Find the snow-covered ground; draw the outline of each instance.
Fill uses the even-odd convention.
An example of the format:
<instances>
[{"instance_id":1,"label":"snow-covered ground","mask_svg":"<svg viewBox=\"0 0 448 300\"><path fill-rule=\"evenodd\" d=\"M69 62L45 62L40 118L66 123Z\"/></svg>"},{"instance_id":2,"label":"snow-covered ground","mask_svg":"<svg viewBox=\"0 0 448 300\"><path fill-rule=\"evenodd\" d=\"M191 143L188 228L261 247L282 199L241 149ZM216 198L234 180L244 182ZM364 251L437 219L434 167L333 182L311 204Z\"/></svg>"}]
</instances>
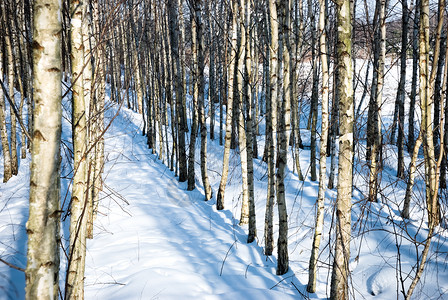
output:
<instances>
[{"instance_id":1,"label":"snow-covered ground","mask_svg":"<svg viewBox=\"0 0 448 300\"><path fill-rule=\"evenodd\" d=\"M247 226L238 226L241 206L241 173L238 151L231 151L230 170L225 197L225 211L215 211L216 197L222 169L223 148L215 141L208 141L208 173L214 193L213 199L205 203L201 183L198 138L196 157L196 190L187 192L185 183L179 183L173 172L147 148L146 138L141 135L141 116L123 107L105 137L106 147L105 184L94 229L94 240L88 240L86 266L86 299L300 299L305 298L324 299L328 296L332 259L331 250L334 239L333 213L336 196L336 190L327 190L325 205L325 223L319 263L318 290L316 294L307 294L308 266L312 240L318 184L310 181L309 172L310 151L301 151L301 166L307 180L301 182L293 172L293 165L290 152L286 185L289 225L290 272L282 276L275 275L276 255L267 258L263 253L263 233L267 178L266 165L260 160L254 160L255 190L258 238L253 244L246 244ZM395 147L387 146L381 189L381 203L366 203L364 195L366 191L366 164L359 146L355 169L355 188L353 198L350 293L354 299L402 299L402 283L406 290L412 280L419 257L414 241L423 242L428 234L423 204L424 192L421 179L417 178L411 221L402 221L399 211L404 197L405 183L395 177ZM0 183L0 258L24 269L26 265L26 234L25 225L28 213L29 158L21 161L19 174L6 184ZM434 238L425 272L412 299L448 299L448 232L440 227ZM24 299L24 274L0 262L0 299ZM69 198L70 168L64 145L61 202ZM110 122L119 107L112 105L106 112L106 122ZM64 142L70 144L70 125L64 120ZM67 245L68 231L68 219L62 224L63 244ZM390 109L393 93L387 90L385 111ZM264 142L260 135L258 147L261 158ZM65 268L66 261L61 250L61 270ZM392 76L387 82L392 87L397 85ZM309 139L309 131L303 130L304 140ZM63 287L65 274L61 271L60 282ZM219 124L215 123L215 136L218 137ZM275 217L274 223L277 230L279 220ZM419 254L423 247L420 243ZM0 170L3 163L0 158Z\"/></svg>"}]
</instances>

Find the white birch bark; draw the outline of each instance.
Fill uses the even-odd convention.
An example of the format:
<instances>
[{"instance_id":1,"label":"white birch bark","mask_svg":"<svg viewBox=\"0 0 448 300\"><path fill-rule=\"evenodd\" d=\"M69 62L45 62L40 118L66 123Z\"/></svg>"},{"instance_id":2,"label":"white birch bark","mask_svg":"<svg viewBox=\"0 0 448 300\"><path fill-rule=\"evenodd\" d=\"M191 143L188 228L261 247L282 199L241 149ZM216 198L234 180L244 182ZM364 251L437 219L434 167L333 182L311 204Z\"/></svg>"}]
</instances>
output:
<instances>
[{"instance_id":1,"label":"white birch bark","mask_svg":"<svg viewBox=\"0 0 448 300\"><path fill-rule=\"evenodd\" d=\"M326 183L327 178L326 173L327 146L329 123L328 113L329 93L329 78L327 54L326 35L326 4L325 0L319 0L319 5L320 9L319 14L319 46L322 69L322 102L321 113L322 117L321 125L320 150L319 173L319 185L318 198L316 202L316 216L312 251L309 264L309 278L307 287L307 291L314 294L316 290L317 272L317 262L322 234L324 219L324 204L326 188L327 188Z\"/></svg>"},{"instance_id":2,"label":"white birch bark","mask_svg":"<svg viewBox=\"0 0 448 300\"><path fill-rule=\"evenodd\" d=\"M12 176L11 154L8 136L8 133L6 125L5 97L2 86L0 89L0 130L2 146L2 150L4 162L3 177L3 182L7 182ZM0 55L0 77L3 77L3 55ZM1 82L4 82L3 78Z\"/></svg>"},{"instance_id":3,"label":"white birch bark","mask_svg":"<svg viewBox=\"0 0 448 300\"><path fill-rule=\"evenodd\" d=\"M273 232L273 209L275 198L275 159L276 137L277 111L278 85L278 51L279 47L278 36L278 18L277 13L276 0L269 0L268 6L269 12L269 20L268 24L270 28L269 67L269 86L267 87L269 90L269 98L270 100L268 121L266 131L268 177L267 196L265 218L265 228L264 232L265 242L265 255L271 255L274 247Z\"/></svg>"},{"instance_id":4,"label":"white birch bark","mask_svg":"<svg viewBox=\"0 0 448 300\"><path fill-rule=\"evenodd\" d=\"M201 10L202 0L196 0L195 5L195 14L197 30L197 36L196 34L197 42L197 46L198 74L197 72L198 80L198 96L199 114L199 118L201 138L201 174L204 190L205 198L206 202L212 198L212 191L207 172L207 131L205 115L204 92L204 78L204 44L203 31L204 25L202 21Z\"/></svg>"},{"instance_id":5,"label":"white birch bark","mask_svg":"<svg viewBox=\"0 0 448 300\"><path fill-rule=\"evenodd\" d=\"M85 3L74 0L70 2L71 22L71 46L72 68L73 112L73 137L74 159L74 172L71 203L70 238L69 263L67 273L65 297L69 299L84 299L84 273L86 246L86 236L88 212L88 203L87 198L88 192L88 182L87 178L88 170L87 156L86 152L88 143L87 118L88 111L86 111L89 99L84 98L89 94L85 92L84 79L84 64L87 63L85 59L83 26L85 9Z\"/></svg>"},{"instance_id":6,"label":"white birch bark","mask_svg":"<svg viewBox=\"0 0 448 300\"><path fill-rule=\"evenodd\" d=\"M243 99L244 101L243 89L245 70L246 46L246 39L245 16L244 10L245 6L245 0L241 0L238 7L240 24L239 27L240 43L238 51L237 70L237 79L238 95L236 107L237 111L236 111L238 119L237 123L238 125L238 138L242 177L242 203L240 221L240 225L249 223L249 202L248 183L247 160L247 147L246 130L243 112Z\"/></svg>"},{"instance_id":7,"label":"white birch bark","mask_svg":"<svg viewBox=\"0 0 448 300\"><path fill-rule=\"evenodd\" d=\"M223 170L219 187L217 198L217 209L220 210L224 209L224 202L225 190L227 182L229 167L230 147L231 141L232 125L234 93L233 94L234 84L234 75L235 61L237 54L237 19L236 12L237 14L238 5L237 0L232 0L232 8L233 12L232 23L231 44L229 64L228 79L228 91L226 108L226 121L225 138L224 147L223 166Z\"/></svg>"},{"instance_id":8,"label":"white birch bark","mask_svg":"<svg viewBox=\"0 0 448 300\"><path fill-rule=\"evenodd\" d=\"M369 201L377 201L379 182L378 176L380 168L380 158L382 138L381 125L381 113L384 79L384 67L386 52L386 0L377 0L376 7L378 15L378 25L375 41L375 48L378 53L374 55L378 55L376 64L374 64L374 72L376 76L376 82L375 86L372 90L372 98L373 104L369 106L372 116L371 126L373 131L371 133L373 142L370 149L369 188Z\"/></svg>"},{"instance_id":9,"label":"white birch bark","mask_svg":"<svg viewBox=\"0 0 448 300\"><path fill-rule=\"evenodd\" d=\"M60 16L62 12L61 2L57 0L35 0L33 8L34 18L33 41L33 59L34 63L33 74L34 99L35 105L33 113L34 117L34 124L32 136L32 156L30 182L30 195L29 218L27 224L28 243L26 277L26 299L58 299L59 277L59 228L60 206L59 202L60 194L60 154L61 120L62 116L61 101L62 90L61 83L62 76L61 69L61 23Z\"/></svg>"},{"instance_id":10,"label":"white birch bark","mask_svg":"<svg viewBox=\"0 0 448 300\"><path fill-rule=\"evenodd\" d=\"M348 291L349 269L351 230L351 205L353 158L353 132L354 110L353 74L352 61L352 29L350 7L350 0L338 0L336 4L337 24L339 40L337 47L339 85L338 87L340 100L339 107L340 130L339 147L339 157L338 178L336 208L336 243L331 282L330 299L349 299Z\"/></svg>"},{"instance_id":11,"label":"white birch bark","mask_svg":"<svg viewBox=\"0 0 448 300\"><path fill-rule=\"evenodd\" d=\"M253 165L254 151L254 128L253 121L254 117L252 103L254 102L252 98L252 69L255 69L251 56L253 53L255 42L251 39L254 39L253 30L249 29L252 24L251 15L251 2L246 0L244 9L246 33L246 42L245 73L244 90L243 94L246 110L247 152L247 162L249 209L249 229L247 242L250 243L254 241L257 235L256 228L256 215L255 206L254 183ZM254 71L258 73L258 70Z\"/></svg>"}]
</instances>

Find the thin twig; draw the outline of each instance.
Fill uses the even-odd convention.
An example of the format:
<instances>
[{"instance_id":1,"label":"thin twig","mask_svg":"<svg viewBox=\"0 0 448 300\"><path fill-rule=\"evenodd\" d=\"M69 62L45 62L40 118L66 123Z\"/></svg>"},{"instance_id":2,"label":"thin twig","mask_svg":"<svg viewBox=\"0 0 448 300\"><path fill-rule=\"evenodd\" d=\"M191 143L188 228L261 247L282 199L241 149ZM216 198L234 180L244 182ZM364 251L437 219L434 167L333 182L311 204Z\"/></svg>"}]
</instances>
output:
<instances>
[{"instance_id":1,"label":"thin twig","mask_svg":"<svg viewBox=\"0 0 448 300\"><path fill-rule=\"evenodd\" d=\"M4 263L5 264L11 268L15 269L19 271L25 272L25 269L22 268L12 264L6 261L1 258L0 257L0 262Z\"/></svg>"},{"instance_id":2,"label":"thin twig","mask_svg":"<svg viewBox=\"0 0 448 300\"><path fill-rule=\"evenodd\" d=\"M230 251L236 243L237 241L235 240L234 242L228 250L224 259L222 263L221 269L220 272L220 276L222 276L223 268L226 260Z\"/></svg>"}]
</instances>

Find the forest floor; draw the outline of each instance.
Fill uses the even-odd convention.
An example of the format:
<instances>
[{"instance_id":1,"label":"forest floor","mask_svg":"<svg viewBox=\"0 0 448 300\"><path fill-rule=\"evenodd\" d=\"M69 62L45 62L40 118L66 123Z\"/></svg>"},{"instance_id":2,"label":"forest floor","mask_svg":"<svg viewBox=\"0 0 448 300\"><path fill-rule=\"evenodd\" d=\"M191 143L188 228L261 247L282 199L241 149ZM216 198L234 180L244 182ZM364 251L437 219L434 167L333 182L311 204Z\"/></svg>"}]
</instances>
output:
<instances>
[{"instance_id":1,"label":"forest floor","mask_svg":"<svg viewBox=\"0 0 448 300\"><path fill-rule=\"evenodd\" d=\"M87 242L85 294L87 299L324 299L329 293L334 232L334 205L336 197L336 189L326 191L325 222L319 262L318 291L314 294L307 293L308 267L313 233L318 183L310 181L309 170L310 150L301 150L301 164L306 180L302 183L293 171L293 160L289 152L286 188L288 208L290 271L281 277L276 275L276 247L273 256L267 258L263 253L264 240L263 236L267 178L266 164L259 160L254 160L255 190L258 238L253 244L246 244L247 226L239 226L241 199L241 169L237 150L231 151L230 170L225 199L225 211L216 211L216 195L221 177L223 148L216 140L208 140L208 173L214 194L212 200L205 202L200 173L200 142L198 138L196 157L196 190L187 191L187 183L179 183L174 173L147 148L146 137L142 136L142 121L140 115L123 107L117 115L118 106L112 104L106 112L106 123L114 120L106 135L104 185L94 230L94 239ZM407 289L414 275L416 263L428 233L423 203L424 187L420 177L417 181L411 219L406 221L399 216L406 184L394 177L395 168L394 147L386 146L380 203L366 203L366 164L363 160L363 151L361 143L356 152L352 225L350 296L356 299L402 299L401 288ZM0 183L0 258L22 268L26 268L26 234L25 225L28 217L29 173L29 158L21 160L19 175L14 177L6 184ZM448 234L446 229L439 227L433 240L427 266L412 299L448 299ZM0 263L0 299L23 299L25 282L24 273ZM66 109L63 129L61 202L66 206L69 198L71 170L68 145L71 144L69 114ZM67 247L69 217L61 225L62 242ZM65 254L61 250L61 270L65 270L66 263ZM260 135L258 147L261 158L264 145ZM309 140L309 131L302 130L305 145ZM277 238L278 219L274 216L275 242ZM60 286L64 287L65 273L60 273ZM260 132L265 131L261 122ZM0 170L4 163L0 158Z\"/></svg>"}]
</instances>

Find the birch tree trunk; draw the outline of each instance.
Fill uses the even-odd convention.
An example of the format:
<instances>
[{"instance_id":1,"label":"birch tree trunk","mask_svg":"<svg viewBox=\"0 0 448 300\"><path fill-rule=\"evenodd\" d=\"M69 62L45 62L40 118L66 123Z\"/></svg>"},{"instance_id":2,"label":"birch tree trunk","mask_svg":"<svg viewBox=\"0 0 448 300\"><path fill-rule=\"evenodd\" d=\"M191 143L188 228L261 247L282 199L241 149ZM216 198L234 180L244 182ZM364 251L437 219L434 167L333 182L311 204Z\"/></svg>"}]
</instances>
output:
<instances>
[{"instance_id":1,"label":"birch tree trunk","mask_svg":"<svg viewBox=\"0 0 448 300\"><path fill-rule=\"evenodd\" d=\"M353 72L352 65L352 30L350 8L350 0L337 0L336 5L338 36L337 52L338 56L338 69L339 83L338 87L340 100L339 105L340 132L339 145L339 156L338 179L336 207L336 242L335 253L332 272L330 296L331 299L349 299L348 289L351 229L351 205L353 157L353 132L354 110Z\"/></svg>"},{"instance_id":2,"label":"birch tree trunk","mask_svg":"<svg viewBox=\"0 0 448 300\"><path fill-rule=\"evenodd\" d=\"M289 0L282 4L283 5L284 13L284 17L282 23L283 31L282 29L283 55L283 98L285 109L284 114L285 120L285 124L286 148L286 152L288 149L290 144L291 126L291 98L293 98L293 89L291 79L292 79L291 72L292 68L291 57L291 52L292 48L290 40L291 38L290 31L291 33L291 20L292 0Z\"/></svg>"},{"instance_id":3,"label":"birch tree trunk","mask_svg":"<svg viewBox=\"0 0 448 300\"><path fill-rule=\"evenodd\" d=\"M412 191L414 184L416 172L417 164L418 153L422 143L423 142L421 133L418 137L414 144L413 155L412 153L411 161L409 167L409 172L406 191L405 196L403 207L401 214L402 217L408 219L410 218L410 202L412 195Z\"/></svg>"},{"instance_id":4,"label":"birch tree trunk","mask_svg":"<svg viewBox=\"0 0 448 300\"><path fill-rule=\"evenodd\" d=\"M425 161L426 204L427 202L428 221L429 227L438 225L440 221L440 207L437 195L438 183L436 179L437 175L437 171L434 142L433 133L433 120L432 115L434 103L433 104L434 84L437 71L438 62L440 51L440 44L441 30L443 22L443 12L439 17L439 21L436 36L431 72L429 64L430 60L429 5L429 0L421 0L421 6L419 38L419 70L420 74L419 83L419 90L422 121L421 127L423 138L423 145ZM439 0L439 4L444 11L445 0Z\"/></svg>"},{"instance_id":5,"label":"birch tree trunk","mask_svg":"<svg viewBox=\"0 0 448 300\"><path fill-rule=\"evenodd\" d=\"M317 181L316 162L316 144L317 132L318 98L318 93L319 79L318 75L319 63L318 55L316 53L316 27L313 6L311 0L308 0L308 13L310 20L311 39L312 73L312 80L311 109L310 115L311 125L311 138L310 149L311 153L310 158L310 165L311 181Z\"/></svg>"},{"instance_id":6,"label":"birch tree trunk","mask_svg":"<svg viewBox=\"0 0 448 300\"><path fill-rule=\"evenodd\" d=\"M369 201L377 202L377 198L379 183L378 176L380 167L382 142L381 121L381 113L382 99L384 80L384 65L386 50L386 25L385 21L386 13L386 0L377 0L376 5L376 12L378 20L375 36L375 48L374 73L374 77L377 81L372 84L372 94L369 107L369 113L371 116L371 120L368 135L371 139L370 146L370 151L369 192Z\"/></svg>"},{"instance_id":7,"label":"birch tree trunk","mask_svg":"<svg viewBox=\"0 0 448 300\"><path fill-rule=\"evenodd\" d=\"M240 30L240 43L238 51L237 70L237 91L236 112L238 119L237 123L238 133L238 139L240 156L242 177L242 203L240 221L240 225L249 223L249 195L248 188L247 151L246 128L243 113L243 101L245 96L243 91L244 87L243 86L246 74L245 73L246 43L245 10L245 0L240 0L238 8L239 12Z\"/></svg>"},{"instance_id":8,"label":"birch tree trunk","mask_svg":"<svg viewBox=\"0 0 448 300\"><path fill-rule=\"evenodd\" d=\"M237 0L232 0L232 25L230 57L229 61L228 82L228 87L226 118L225 140L224 147L223 166L223 170L219 187L217 198L217 209L220 210L224 209L224 202L225 190L227 182L229 167L230 148L231 144L232 126L233 113L234 89L234 80L235 62L237 55L237 33L238 35L237 20L238 4Z\"/></svg>"},{"instance_id":9,"label":"birch tree trunk","mask_svg":"<svg viewBox=\"0 0 448 300\"><path fill-rule=\"evenodd\" d=\"M441 138L443 142L443 147L440 148L444 150L442 160L440 173L440 187L446 190L447 186L447 175L448 163L447 159L448 153L448 110L445 106L444 112L444 124L441 124L441 126L444 126L443 129L444 134L441 134ZM448 97L447 93L448 89L448 57L445 57L445 67L444 65L445 72L443 81L442 86L442 101L445 96L445 105L448 103ZM446 47L445 54L448 54L448 44L446 41Z\"/></svg>"},{"instance_id":10,"label":"birch tree trunk","mask_svg":"<svg viewBox=\"0 0 448 300\"><path fill-rule=\"evenodd\" d=\"M217 74L216 65L216 43L215 34L216 36L215 29L215 21L211 19L211 14L214 9L212 0L209 2L207 9L207 16L209 28L209 39L210 47L209 51L210 57L209 88L209 92L208 97L209 102L210 118L209 122L210 126L210 139L213 140L215 139L214 125L215 123L215 113L216 93L217 92L216 85L216 72Z\"/></svg>"},{"instance_id":11,"label":"birch tree trunk","mask_svg":"<svg viewBox=\"0 0 448 300\"><path fill-rule=\"evenodd\" d=\"M300 132L300 118L299 99L299 86L298 81L300 70L298 63L299 56L300 58L303 39L302 40L304 26L302 1L295 1L296 8L295 11L294 31L297 38L293 40L293 45L291 45L291 57L290 61L292 92L291 106L292 114L292 130L294 146L294 160L299 180L303 181L304 179L300 164L300 148L303 148Z\"/></svg>"},{"instance_id":12,"label":"birch tree trunk","mask_svg":"<svg viewBox=\"0 0 448 300\"><path fill-rule=\"evenodd\" d=\"M84 277L86 245L86 236L88 213L89 206L88 201L88 164L87 160L88 132L87 124L88 106L90 99L86 98L89 94L85 91L84 78L87 72L85 68L85 64L90 64L90 57L85 58L85 40L88 34L82 31L86 28L83 23L88 21L85 17L86 7L86 3L74 0L70 2L71 24L71 46L72 68L73 112L73 138L74 160L74 172L71 203L70 236L70 243L69 264L67 270L66 287L65 296L69 299L84 299Z\"/></svg>"},{"instance_id":13,"label":"birch tree trunk","mask_svg":"<svg viewBox=\"0 0 448 300\"><path fill-rule=\"evenodd\" d=\"M62 87L61 58L61 2L57 0L35 0L33 8L34 18L33 41L33 59L34 63L33 74L34 100L35 102L32 156L30 182L30 204L29 218L27 224L28 241L26 279L26 299L58 299L59 279L59 249L60 237L59 233L60 219L60 148L62 111L61 104Z\"/></svg>"},{"instance_id":14,"label":"birch tree trunk","mask_svg":"<svg viewBox=\"0 0 448 300\"><path fill-rule=\"evenodd\" d=\"M337 67L339 63L339 58L337 54L337 46L334 49L335 58L334 59L334 64L333 89L333 93L331 109L331 117L329 131L329 141L327 146L330 158L330 171L328 185L328 189L334 189L335 185L336 169L337 162L336 157L336 139L339 133L339 101L340 99L338 86L340 85L339 82L340 78L339 73L339 68ZM337 30L335 38L335 44L337 45L339 40L339 34Z\"/></svg>"},{"instance_id":15,"label":"birch tree trunk","mask_svg":"<svg viewBox=\"0 0 448 300\"><path fill-rule=\"evenodd\" d=\"M82 27L82 35L84 58L82 82L83 86L87 127L87 149L93 149L86 153L88 166L86 199L87 205L85 212L86 219L86 238L93 239L93 194L95 177L95 155L94 148L95 132L93 132L95 115L95 100L93 97L94 88L93 83L93 63L92 50L94 47L92 39L93 30L92 25L92 18L90 4L85 4L84 9Z\"/></svg>"},{"instance_id":16,"label":"birch tree trunk","mask_svg":"<svg viewBox=\"0 0 448 300\"><path fill-rule=\"evenodd\" d=\"M168 1L167 5L171 48L174 70L173 70L176 93L176 114L178 133L177 132L178 143L179 181L183 182L187 180L187 166L185 146L185 130L186 124L184 112L185 107L183 103L184 95L184 88L182 78L182 70L179 49L179 25L177 17L178 11L177 1Z\"/></svg>"},{"instance_id":17,"label":"birch tree trunk","mask_svg":"<svg viewBox=\"0 0 448 300\"><path fill-rule=\"evenodd\" d=\"M441 217L438 199L439 181L441 158L443 155L443 140L441 146L441 150L437 158L434 156L433 124L431 123L432 115L434 81L437 71L438 61L440 57L441 32L445 7L445 0L439 0L439 17L436 34L431 73L428 82L429 68L430 39L429 30L429 0L421 0L421 9L419 38L420 58L419 62L420 66L420 89L422 116L422 124L421 131L423 138L423 144L425 160L425 171L426 197L428 217L428 235L424 244L424 248L420 255L420 261L418 261L416 273L405 296L406 299L410 299L422 275L425 268L432 239L435 227L439 225ZM442 116L444 113L444 105L441 106Z\"/></svg>"},{"instance_id":18,"label":"birch tree trunk","mask_svg":"<svg viewBox=\"0 0 448 300\"><path fill-rule=\"evenodd\" d=\"M322 118L321 125L320 150L319 173L319 185L318 198L316 204L316 217L312 251L309 266L309 278L307 287L307 291L314 294L316 290L317 272L317 262L322 234L324 219L324 206L326 187L326 182L327 178L326 173L327 146L329 122L328 115L329 91L329 78L327 54L326 33L326 0L320 0L319 5L320 9L319 14L319 46L322 69L322 105L321 112Z\"/></svg>"},{"instance_id":19,"label":"birch tree trunk","mask_svg":"<svg viewBox=\"0 0 448 300\"><path fill-rule=\"evenodd\" d=\"M188 183L187 190L192 191L195 187L195 150L198 127L198 118L197 114L198 106L197 104L198 100L198 63L197 26L197 16L196 11L191 17L191 26L192 56L193 66L190 72L190 77L192 82L193 96L193 108L191 114L192 120L189 149L188 166ZM195 1L195 7L197 4Z\"/></svg>"},{"instance_id":20,"label":"birch tree trunk","mask_svg":"<svg viewBox=\"0 0 448 300\"><path fill-rule=\"evenodd\" d=\"M15 106L15 98L14 85L15 81L14 66L14 54L12 44L12 39L11 24L5 24L4 32L5 34L4 39L7 57L8 84L9 90L9 97ZM10 104L10 120L11 124L10 135L10 155L11 167L12 175L18 175L18 167L17 144L17 129L16 131L17 122L13 107ZM7 20L6 16L7 10L6 5L2 4L2 9L3 19Z\"/></svg>"},{"instance_id":21,"label":"birch tree trunk","mask_svg":"<svg viewBox=\"0 0 448 300\"><path fill-rule=\"evenodd\" d=\"M253 31L250 29L252 24L251 15L251 2L246 0L244 8L246 33L245 72L243 95L243 102L246 109L246 121L247 149L247 166L248 180L249 224L248 236L247 243L252 243L255 239L257 235L256 228L256 218L255 205L253 163L254 153L254 148L253 113L253 109L252 105L253 101L252 96L252 74L253 62L251 57L253 48L252 47L252 35Z\"/></svg>"},{"instance_id":22,"label":"birch tree trunk","mask_svg":"<svg viewBox=\"0 0 448 300\"><path fill-rule=\"evenodd\" d=\"M205 198L206 202L212 198L212 191L207 172L207 130L205 117L204 92L204 52L203 25L201 13L202 0L195 0L195 13L197 33L196 37L197 39L197 53L198 67L197 71L198 89L199 120L201 136L201 173L204 190Z\"/></svg>"},{"instance_id":23,"label":"birch tree trunk","mask_svg":"<svg viewBox=\"0 0 448 300\"><path fill-rule=\"evenodd\" d=\"M277 268L276 275L282 275L288 272L289 268L288 241L288 219L286 203L285 186L285 172L287 164L287 143L286 124L285 120L287 99L282 101L279 91L275 91L272 95L279 98L272 101L278 103L279 114L278 117L278 143L276 179L277 187L277 197L279 220L279 235L277 244L278 254ZM279 11L280 20L280 24L285 24L285 10L289 10L285 4L289 3L280 1L277 6ZM285 47L282 47L278 54L288 58L288 52L285 56ZM282 40L284 30L281 30L282 36L278 40ZM289 66L285 64L284 68L289 68ZM271 37L276 34L271 32ZM289 69L285 72L288 76ZM272 69L279 71L277 67Z\"/></svg>"},{"instance_id":24,"label":"birch tree trunk","mask_svg":"<svg viewBox=\"0 0 448 300\"><path fill-rule=\"evenodd\" d=\"M420 1L422 0L417 0L415 8L413 26L412 43L413 55L413 61L412 80L411 85L410 104L409 109L408 132L408 143L407 147L409 152L413 151L415 143L414 133L415 129L414 127L415 107L417 90L418 70L419 53L418 40L419 25L420 13Z\"/></svg>"},{"instance_id":25,"label":"birch tree trunk","mask_svg":"<svg viewBox=\"0 0 448 300\"><path fill-rule=\"evenodd\" d=\"M2 88L0 86L0 130L2 146L3 160L4 164L3 171L3 182L7 182L12 176L11 154L8 136L8 133L6 125L6 113L5 109L6 105L5 100L5 96ZM0 55L0 77L3 77L3 55ZM1 82L4 82L3 78Z\"/></svg>"},{"instance_id":26,"label":"birch tree trunk","mask_svg":"<svg viewBox=\"0 0 448 300\"><path fill-rule=\"evenodd\" d=\"M99 0L94 0L93 6L94 20L96 34L97 54L96 60L97 60L94 83L95 85L95 97L96 101L95 105L96 111L96 134L95 157L95 170L93 186L94 186L94 194L92 197L92 202L94 205L94 216L96 216L99 200L99 192L103 190L103 182L102 178L104 162L104 137L99 135L104 131L104 113L106 89L105 58L105 51L104 38L102 35L102 17L99 4Z\"/></svg>"},{"instance_id":27,"label":"birch tree trunk","mask_svg":"<svg viewBox=\"0 0 448 300\"><path fill-rule=\"evenodd\" d=\"M402 38L401 43L400 64L400 77L398 89L397 97L396 101L398 106L398 133L397 142L398 150L397 173L397 177L404 179L404 170L404 107L406 91L405 92L406 72L406 68L408 32L408 19L409 21L408 13L407 0L402 0ZM392 138L394 135L392 133ZM396 128L394 124L394 128Z\"/></svg>"},{"instance_id":28,"label":"birch tree trunk","mask_svg":"<svg viewBox=\"0 0 448 300\"><path fill-rule=\"evenodd\" d=\"M267 198L265 216L265 228L264 232L265 244L265 255L272 255L274 245L273 228L273 209L275 198L275 156L275 149L277 114L278 82L278 51L279 47L278 36L278 18L277 13L276 0L269 0L268 4L269 14L270 39L269 56L269 103L268 120L266 128L267 158L268 175Z\"/></svg>"}]
</instances>

